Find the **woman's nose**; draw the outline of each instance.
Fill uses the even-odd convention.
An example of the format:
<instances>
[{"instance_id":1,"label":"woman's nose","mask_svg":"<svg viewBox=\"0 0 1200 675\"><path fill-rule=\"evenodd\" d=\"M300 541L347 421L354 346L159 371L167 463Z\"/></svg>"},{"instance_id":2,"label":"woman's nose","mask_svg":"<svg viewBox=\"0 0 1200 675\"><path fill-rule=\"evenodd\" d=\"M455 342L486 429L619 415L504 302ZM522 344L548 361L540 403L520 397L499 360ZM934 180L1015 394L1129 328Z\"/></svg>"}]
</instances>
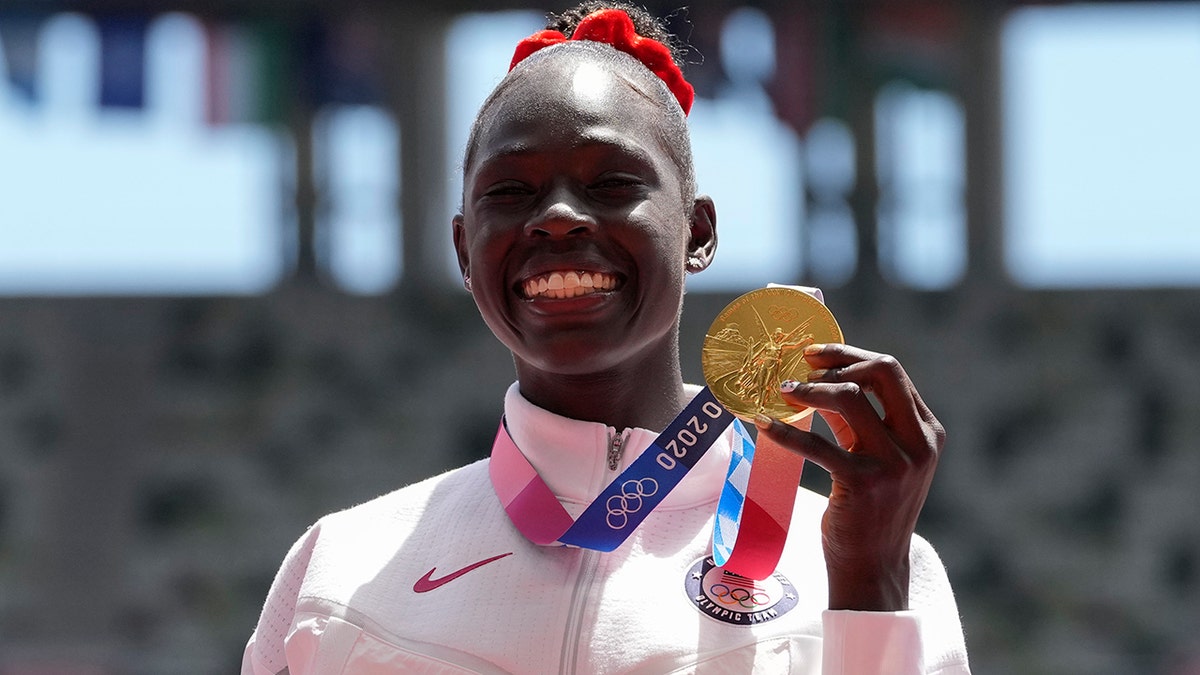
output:
<instances>
[{"instance_id":1,"label":"woman's nose","mask_svg":"<svg viewBox=\"0 0 1200 675\"><path fill-rule=\"evenodd\" d=\"M589 234L596 229L596 220L582 208L577 196L565 189L559 189L548 194L541 208L536 215L527 222L524 233L528 236L541 237L559 237Z\"/></svg>"}]
</instances>

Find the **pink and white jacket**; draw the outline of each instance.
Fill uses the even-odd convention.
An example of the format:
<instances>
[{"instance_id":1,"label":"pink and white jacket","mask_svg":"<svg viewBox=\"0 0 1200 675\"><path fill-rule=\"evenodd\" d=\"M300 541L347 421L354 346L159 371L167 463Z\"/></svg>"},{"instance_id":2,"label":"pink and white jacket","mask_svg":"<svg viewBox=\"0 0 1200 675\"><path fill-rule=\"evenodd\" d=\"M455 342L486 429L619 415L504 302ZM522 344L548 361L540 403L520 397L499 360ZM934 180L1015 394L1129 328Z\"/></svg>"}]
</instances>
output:
<instances>
[{"instance_id":1,"label":"pink and white jacket","mask_svg":"<svg viewBox=\"0 0 1200 675\"><path fill-rule=\"evenodd\" d=\"M803 489L797 498L791 532L776 576L762 583L725 579L709 560L712 523L730 452L728 431L625 543L611 553L533 545L510 523L489 482L486 459L322 518L293 545L276 577L243 660L242 675L370 675L386 673L664 673L924 674L959 675L969 673L962 629L953 596L940 560L924 539L913 540L909 612L829 611L819 524L826 500ZM513 384L506 395L505 410L512 439L574 517L655 438L656 432L640 429L623 430L561 417L527 403ZM623 448L616 471L609 469L608 454L615 447Z\"/></svg>"}]
</instances>

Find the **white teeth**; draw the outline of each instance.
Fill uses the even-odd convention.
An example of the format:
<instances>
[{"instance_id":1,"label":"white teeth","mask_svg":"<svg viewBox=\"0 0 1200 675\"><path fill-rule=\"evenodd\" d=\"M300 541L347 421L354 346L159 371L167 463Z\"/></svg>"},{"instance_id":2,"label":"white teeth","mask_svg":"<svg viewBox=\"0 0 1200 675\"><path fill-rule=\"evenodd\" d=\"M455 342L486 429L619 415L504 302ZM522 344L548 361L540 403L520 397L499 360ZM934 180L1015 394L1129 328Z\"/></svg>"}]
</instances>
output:
<instances>
[{"instance_id":1,"label":"white teeth","mask_svg":"<svg viewBox=\"0 0 1200 675\"><path fill-rule=\"evenodd\" d=\"M526 280L522 285L522 290L526 297L545 297L557 299L570 298L613 289L616 285L616 278L611 275L597 272L575 271L559 272L557 271Z\"/></svg>"}]
</instances>

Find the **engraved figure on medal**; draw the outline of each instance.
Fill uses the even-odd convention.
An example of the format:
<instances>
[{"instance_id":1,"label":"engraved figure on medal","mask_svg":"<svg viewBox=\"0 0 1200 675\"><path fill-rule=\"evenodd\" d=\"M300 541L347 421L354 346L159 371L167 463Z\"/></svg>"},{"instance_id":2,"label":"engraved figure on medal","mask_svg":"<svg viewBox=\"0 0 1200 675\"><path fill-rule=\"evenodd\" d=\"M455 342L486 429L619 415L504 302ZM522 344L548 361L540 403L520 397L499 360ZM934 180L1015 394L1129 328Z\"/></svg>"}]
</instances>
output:
<instances>
[{"instance_id":1,"label":"engraved figure on medal","mask_svg":"<svg viewBox=\"0 0 1200 675\"><path fill-rule=\"evenodd\" d=\"M802 357L804 347L819 342L842 342L841 332L832 316L820 302L798 290L776 287L752 291L735 300L720 313L707 334L702 352L702 364L706 380L718 400L737 416L747 420L759 413L792 422L812 412L796 411L784 403L777 389L783 379L802 379L810 369Z\"/></svg>"},{"instance_id":2,"label":"engraved figure on medal","mask_svg":"<svg viewBox=\"0 0 1200 675\"><path fill-rule=\"evenodd\" d=\"M752 343L736 379L737 393L739 397L751 401L755 406L755 413L765 412L767 401L778 397L777 390L783 372L794 372L801 361L798 350L816 341L811 333L805 333L795 338L796 333L806 329L811 322L811 318L786 335L782 328L776 327L766 339ZM785 369L785 359L789 362Z\"/></svg>"}]
</instances>

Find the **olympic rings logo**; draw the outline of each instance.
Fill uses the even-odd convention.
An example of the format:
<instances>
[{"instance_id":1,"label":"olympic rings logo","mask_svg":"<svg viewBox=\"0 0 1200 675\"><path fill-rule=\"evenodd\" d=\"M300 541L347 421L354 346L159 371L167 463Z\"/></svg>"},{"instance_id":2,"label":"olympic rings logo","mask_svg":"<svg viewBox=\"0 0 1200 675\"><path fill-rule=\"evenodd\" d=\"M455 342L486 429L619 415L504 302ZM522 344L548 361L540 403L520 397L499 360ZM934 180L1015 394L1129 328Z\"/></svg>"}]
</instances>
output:
<instances>
[{"instance_id":1,"label":"olympic rings logo","mask_svg":"<svg viewBox=\"0 0 1200 675\"><path fill-rule=\"evenodd\" d=\"M748 589L740 587L731 588L723 583L719 583L709 587L709 594L723 604L730 605L737 604L746 609L752 609L767 604L770 600L769 594L756 589L753 593Z\"/></svg>"},{"instance_id":2,"label":"olympic rings logo","mask_svg":"<svg viewBox=\"0 0 1200 675\"><path fill-rule=\"evenodd\" d=\"M624 482L621 487L621 494L610 496L606 503L607 514L606 521L609 527L614 530L621 530L627 526L629 514L637 513L643 507L643 498L655 495L659 488L657 481L649 477L639 479L631 479Z\"/></svg>"},{"instance_id":3,"label":"olympic rings logo","mask_svg":"<svg viewBox=\"0 0 1200 675\"><path fill-rule=\"evenodd\" d=\"M783 323L794 323L799 317L799 310L793 307L789 307L778 305L769 305L767 312L772 318Z\"/></svg>"}]
</instances>

